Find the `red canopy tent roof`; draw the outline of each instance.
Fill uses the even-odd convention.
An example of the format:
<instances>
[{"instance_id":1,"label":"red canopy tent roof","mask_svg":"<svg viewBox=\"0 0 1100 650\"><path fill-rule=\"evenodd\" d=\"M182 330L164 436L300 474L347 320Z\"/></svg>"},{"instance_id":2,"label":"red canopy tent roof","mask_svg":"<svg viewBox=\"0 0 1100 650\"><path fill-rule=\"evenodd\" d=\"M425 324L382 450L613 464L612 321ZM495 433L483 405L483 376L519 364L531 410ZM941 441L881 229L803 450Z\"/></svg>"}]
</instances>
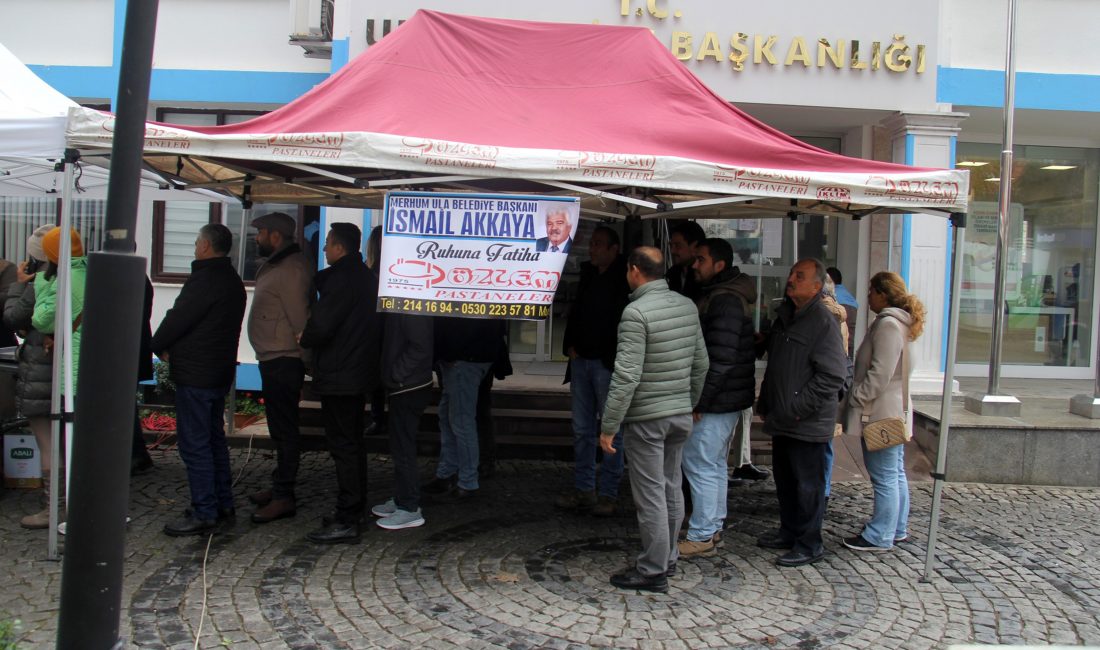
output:
<instances>
[{"instance_id":1,"label":"red canopy tent roof","mask_svg":"<svg viewBox=\"0 0 1100 650\"><path fill-rule=\"evenodd\" d=\"M796 199L804 209L848 209L852 206L923 207L953 210L965 208L968 178L965 170L930 170L842 156L805 144L748 116L709 90L644 28L474 18L424 10L305 95L280 109L243 123L216 127L151 125L146 150L151 164L185 182L242 190L243 173L253 173L253 198L278 191L276 180L294 180L293 193L320 193L308 202L377 202L379 189L423 176L458 175L462 178L445 182L473 189L491 188L478 180L503 178L554 182L553 192L580 182L589 191L620 193L630 187L645 188L643 205L665 208L683 200L732 195L753 200ZM72 144L102 144L109 139L110 123L79 122L70 132Z\"/></svg>"}]
</instances>

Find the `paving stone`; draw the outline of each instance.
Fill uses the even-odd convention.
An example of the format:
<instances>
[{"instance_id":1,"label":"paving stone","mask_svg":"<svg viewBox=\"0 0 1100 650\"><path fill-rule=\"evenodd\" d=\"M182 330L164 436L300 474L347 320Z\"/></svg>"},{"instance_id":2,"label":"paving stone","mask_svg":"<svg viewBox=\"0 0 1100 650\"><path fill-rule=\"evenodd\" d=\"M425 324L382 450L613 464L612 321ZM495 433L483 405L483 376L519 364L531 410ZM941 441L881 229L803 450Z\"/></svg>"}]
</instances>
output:
<instances>
[{"instance_id":1,"label":"paving stone","mask_svg":"<svg viewBox=\"0 0 1100 650\"><path fill-rule=\"evenodd\" d=\"M367 520L359 545L317 546L303 539L334 502L331 461L326 454L310 452L302 456L298 516L263 526L251 525L243 495L236 525L211 540L206 570L207 610L199 647L270 648L552 648L611 647L650 648L935 648L958 642L1100 644L1100 555L1094 540L1100 537L1100 490L957 484L946 485L934 576L921 583L931 485L912 485L911 540L884 554L860 554L841 547L840 538L857 532L872 508L868 484L836 484L825 524L827 557L817 564L792 570L775 567L776 552L755 547L755 536L775 528L778 513L772 481L731 488L725 542L716 557L683 559L666 595L621 591L608 584L609 575L630 564L640 545L634 512L627 507L614 518L600 519L555 511L551 499L572 483L569 464L538 461L503 461L474 503L446 506L423 502L427 525L404 531L382 531ZM134 648L191 648L202 612L202 561L207 539L167 538L160 528L189 501L184 470L174 450L153 452L157 470L133 480L123 582L121 633ZM51 647L56 628L62 563L45 560L46 531L22 531L17 520L36 506L36 495L11 490L0 495L0 539L6 560L0 567L0 618L20 618L26 647ZM253 455L246 465L243 451L233 450L234 471L245 469L235 491L239 496L265 487L275 462L270 454ZM369 503L383 502L392 492L392 463L370 458ZM429 478L434 462L422 457L422 475ZM631 503L624 480L623 504Z\"/></svg>"}]
</instances>

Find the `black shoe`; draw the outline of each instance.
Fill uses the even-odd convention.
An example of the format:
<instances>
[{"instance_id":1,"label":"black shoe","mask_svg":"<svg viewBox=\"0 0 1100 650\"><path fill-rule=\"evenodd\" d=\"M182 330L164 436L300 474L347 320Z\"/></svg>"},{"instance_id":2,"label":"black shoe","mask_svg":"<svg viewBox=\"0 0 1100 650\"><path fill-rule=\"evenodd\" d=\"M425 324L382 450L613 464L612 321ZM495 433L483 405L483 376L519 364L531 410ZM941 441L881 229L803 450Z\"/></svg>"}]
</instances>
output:
<instances>
[{"instance_id":1,"label":"black shoe","mask_svg":"<svg viewBox=\"0 0 1100 650\"><path fill-rule=\"evenodd\" d=\"M770 475L769 471L755 466L750 463L747 463L733 470L731 477L751 481L766 480Z\"/></svg>"},{"instance_id":2,"label":"black shoe","mask_svg":"<svg viewBox=\"0 0 1100 650\"><path fill-rule=\"evenodd\" d=\"M467 490L463 488L455 486L454 488L444 493L435 495L433 499L438 503L454 504L457 503L465 503L470 501L478 495L479 490Z\"/></svg>"},{"instance_id":3,"label":"black shoe","mask_svg":"<svg viewBox=\"0 0 1100 650\"><path fill-rule=\"evenodd\" d=\"M730 477L728 480L728 487L739 487L745 484L745 480L738 478Z\"/></svg>"},{"instance_id":4,"label":"black shoe","mask_svg":"<svg viewBox=\"0 0 1100 650\"><path fill-rule=\"evenodd\" d=\"M131 461L130 475L133 476L145 473L153 468L154 464L147 452L145 455L134 458Z\"/></svg>"},{"instance_id":5,"label":"black shoe","mask_svg":"<svg viewBox=\"0 0 1100 650\"><path fill-rule=\"evenodd\" d=\"M638 572L635 568L629 568L620 573L612 575L609 582L614 586L623 589L638 590L665 593L668 591L668 582L665 574L650 577L644 576Z\"/></svg>"},{"instance_id":6,"label":"black shoe","mask_svg":"<svg viewBox=\"0 0 1100 650\"><path fill-rule=\"evenodd\" d=\"M824 557L824 550L814 555L809 554L802 551L792 550L775 560L777 565L785 567L796 567L816 562Z\"/></svg>"},{"instance_id":7,"label":"black shoe","mask_svg":"<svg viewBox=\"0 0 1100 650\"><path fill-rule=\"evenodd\" d=\"M891 549L888 547L877 546L869 542L860 534L850 538L843 540L843 544L848 548L856 551L879 552L885 552Z\"/></svg>"},{"instance_id":8,"label":"black shoe","mask_svg":"<svg viewBox=\"0 0 1100 650\"><path fill-rule=\"evenodd\" d=\"M436 477L421 487L421 493L431 495L440 495L449 492L455 487L457 480L457 476L452 476L447 478L442 478Z\"/></svg>"},{"instance_id":9,"label":"black shoe","mask_svg":"<svg viewBox=\"0 0 1100 650\"><path fill-rule=\"evenodd\" d=\"M791 550L794 546L794 541L788 539L777 533L759 536L756 541L757 546L763 548L781 550Z\"/></svg>"},{"instance_id":10,"label":"black shoe","mask_svg":"<svg viewBox=\"0 0 1100 650\"><path fill-rule=\"evenodd\" d=\"M178 537L200 535L215 533L218 528L218 520L207 520L195 518L191 512L187 510L181 518L167 524L163 527L163 532L169 536Z\"/></svg>"},{"instance_id":11,"label":"black shoe","mask_svg":"<svg viewBox=\"0 0 1100 650\"><path fill-rule=\"evenodd\" d=\"M675 562L671 562L668 566L664 575L667 577L673 577L678 574L677 563Z\"/></svg>"},{"instance_id":12,"label":"black shoe","mask_svg":"<svg viewBox=\"0 0 1100 650\"><path fill-rule=\"evenodd\" d=\"M334 521L324 525L320 528L307 534L306 537L309 541L320 544L325 544L356 543L360 541L360 529L358 524L348 524L338 521Z\"/></svg>"}]
</instances>

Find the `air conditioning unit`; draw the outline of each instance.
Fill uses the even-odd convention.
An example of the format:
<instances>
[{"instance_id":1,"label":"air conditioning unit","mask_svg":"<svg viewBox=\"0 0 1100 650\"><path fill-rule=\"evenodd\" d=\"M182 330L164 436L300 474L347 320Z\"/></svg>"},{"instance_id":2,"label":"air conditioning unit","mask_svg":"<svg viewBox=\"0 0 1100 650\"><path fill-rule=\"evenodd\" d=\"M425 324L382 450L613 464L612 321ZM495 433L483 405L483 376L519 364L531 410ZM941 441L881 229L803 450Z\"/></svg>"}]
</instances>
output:
<instances>
[{"instance_id":1,"label":"air conditioning unit","mask_svg":"<svg viewBox=\"0 0 1100 650\"><path fill-rule=\"evenodd\" d=\"M305 51L305 56L309 58L331 58L331 47L334 9L334 0L290 0L291 33L288 40L291 44L301 46Z\"/></svg>"}]
</instances>

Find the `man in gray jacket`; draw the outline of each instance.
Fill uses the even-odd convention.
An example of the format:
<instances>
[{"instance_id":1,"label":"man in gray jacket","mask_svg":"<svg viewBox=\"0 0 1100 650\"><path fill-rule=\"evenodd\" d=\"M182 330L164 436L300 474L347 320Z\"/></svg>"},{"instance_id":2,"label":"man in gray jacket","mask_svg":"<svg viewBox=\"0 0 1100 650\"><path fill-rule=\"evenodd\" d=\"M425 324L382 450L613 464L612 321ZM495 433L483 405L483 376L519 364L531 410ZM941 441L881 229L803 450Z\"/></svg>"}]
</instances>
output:
<instances>
[{"instance_id":1,"label":"man in gray jacket","mask_svg":"<svg viewBox=\"0 0 1100 650\"><path fill-rule=\"evenodd\" d=\"M781 566L797 566L815 562L825 555L821 533L824 504L826 446L831 442L837 418L838 403L847 378L848 361L836 319L821 301L826 272L824 265L817 259L802 259L791 268L786 287L786 300L779 308L768 337L768 363L756 408L764 421L764 432L773 437L773 471L780 511L779 530L757 539L758 546L789 551L775 561Z\"/></svg>"},{"instance_id":2,"label":"man in gray jacket","mask_svg":"<svg viewBox=\"0 0 1100 650\"><path fill-rule=\"evenodd\" d=\"M678 555L676 536L684 517L681 466L683 446L692 427L692 410L701 395L709 364L696 306L687 298L671 291L663 277L664 267L659 249L639 246L627 259L627 279L631 303L624 309L619 326L619 340L601 428L600 445L606 454L619 453L613 446L615 433L623 426L623 445L629 458L629 476L639 524L643 549L634 566L612 576L610 583L619 588L664 592L668 589L667 576L673 573Z\"/></svg>"},{"instance_id":3,"label":"man in gray jacket","mask_svg":"<svg viewBox=\"0 0 1100 650\"><path fill-rule=\"evenodd\" d=\"M296 515L294 490L300 457L299 405L304 376L303 352L296 341L307 323L313 273L310 264L295 241L296 221L286 213L276 212L258 217L251 222L257 230L256 240L258 252L266 259L257 271L253 301L247 324L247 332L258 361L269 433L276 447L277 463L272 475L272 489L251 494L250 499L261 507L250 517L254 523L265 523Z\"/></svg>"}]
</instances>

